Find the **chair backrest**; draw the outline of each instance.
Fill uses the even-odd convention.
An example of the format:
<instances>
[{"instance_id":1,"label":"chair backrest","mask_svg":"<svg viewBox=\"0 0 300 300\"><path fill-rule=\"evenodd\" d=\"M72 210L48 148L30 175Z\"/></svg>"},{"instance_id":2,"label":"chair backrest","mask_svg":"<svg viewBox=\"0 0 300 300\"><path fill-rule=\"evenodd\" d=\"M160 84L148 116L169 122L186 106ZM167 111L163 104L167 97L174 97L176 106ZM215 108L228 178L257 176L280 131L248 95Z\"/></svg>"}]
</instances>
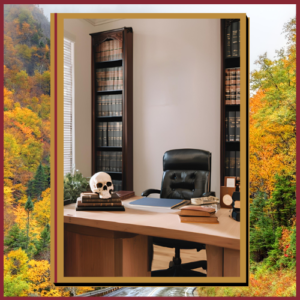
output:
<instances>
[{"instance_id":1,"label":"chair backrest","mask_svg":"<svg viewBox=\"0 0 300 300\"><path fill-rule=\"evenodd\" d=\"M179 149L177 150L171 150L164 153L163 160L163 173L160 197L163 198L186 199L201 197L203 193L209 192L211 184L211 153L205 150L189 149Z\"/></svg>"}]
</instances>

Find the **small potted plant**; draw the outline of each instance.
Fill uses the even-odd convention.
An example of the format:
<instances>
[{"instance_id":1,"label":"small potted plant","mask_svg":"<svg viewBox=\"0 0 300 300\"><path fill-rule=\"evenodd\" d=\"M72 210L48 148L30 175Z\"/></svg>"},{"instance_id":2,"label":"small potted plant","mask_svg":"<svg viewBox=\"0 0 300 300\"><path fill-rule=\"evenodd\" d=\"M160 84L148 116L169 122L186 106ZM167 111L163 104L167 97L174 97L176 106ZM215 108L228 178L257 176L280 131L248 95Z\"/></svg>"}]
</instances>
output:
<instances>
[{"instance_id":1,"label":"small potted plant","mask_svg":"<svg viewBox=\"0 0 300 300\"><path fill-rule=\"evenodd\" d=\"M72 172L73 173L67 173L64 178L64 205L66 205L72 203L76 203L77 198L80 196L80 193L85 192L90 190L89 184L89 180L82 175L79 171L74 168Z\"/></svg>"}]
</instances>

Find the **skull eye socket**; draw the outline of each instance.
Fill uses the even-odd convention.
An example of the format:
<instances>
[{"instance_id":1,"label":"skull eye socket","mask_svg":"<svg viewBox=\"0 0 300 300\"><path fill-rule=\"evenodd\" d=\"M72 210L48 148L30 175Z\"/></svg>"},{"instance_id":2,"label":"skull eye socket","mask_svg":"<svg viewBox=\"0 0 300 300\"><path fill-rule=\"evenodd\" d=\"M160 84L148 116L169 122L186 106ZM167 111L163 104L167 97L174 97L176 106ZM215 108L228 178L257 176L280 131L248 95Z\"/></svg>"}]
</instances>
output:
<instances>
[{"instance_id":1,"label":"skull eye socket","mask_svg":"<svg viewBox=\"0 0 300 300\"><path fill-rule=\"evenodd\" d=\"M112 182L107 182L106 186L107 185L109 188L112 184Z\"/></svg>"},{"instance_id":2,"label":"skull eye socket","mask_svg":"<svg viewBox=\"0 0 300 300\"><path fill-rule=\"evenodd\" d=\"M102 188L103 184L101 183L97 183L97 188Z\"/></svg>"}]
</instances>

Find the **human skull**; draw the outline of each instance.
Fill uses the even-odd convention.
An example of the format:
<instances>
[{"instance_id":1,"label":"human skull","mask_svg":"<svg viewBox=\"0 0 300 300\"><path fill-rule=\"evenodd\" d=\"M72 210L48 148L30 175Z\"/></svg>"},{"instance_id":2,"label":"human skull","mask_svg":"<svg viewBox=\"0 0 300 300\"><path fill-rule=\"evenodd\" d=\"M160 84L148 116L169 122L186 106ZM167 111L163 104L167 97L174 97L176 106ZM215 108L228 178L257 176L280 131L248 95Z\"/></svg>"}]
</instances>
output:
<instances>
[{"instance_id":1,"label":"human skull","mask_svg":"<svg viewBox=\"0 0 300 300\"><path fill-rule=\"evenodd\" d=\"M114 188L111 177L110 175L104 172L98 172L92 176L89 183L91 188L92 192L97 193L99 194L99 198L104 199L112 198L111 197L111 193L113 192Z\"/></svg>"}]
</instances>

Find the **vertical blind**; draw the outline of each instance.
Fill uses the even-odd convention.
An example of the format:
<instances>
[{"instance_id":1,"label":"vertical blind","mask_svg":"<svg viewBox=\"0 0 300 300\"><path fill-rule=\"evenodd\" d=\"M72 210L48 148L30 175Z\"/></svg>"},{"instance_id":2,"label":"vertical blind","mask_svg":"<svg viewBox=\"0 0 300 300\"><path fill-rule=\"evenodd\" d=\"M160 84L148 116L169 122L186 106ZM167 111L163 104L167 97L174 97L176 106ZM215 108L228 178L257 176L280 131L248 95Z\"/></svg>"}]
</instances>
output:
<instances>
[{"instance_id":1,"label":"vertical blind","mask_svg":"<svg viewBox=\"0 0 300 300\"><path fill-rule=\"evenodd\" d=\"M73 63L73 43L65 38L64 41L64 176L68 173L72 172L73 162L74 157L73 156L73 124Z\"/></svg>"}]
</instances>

